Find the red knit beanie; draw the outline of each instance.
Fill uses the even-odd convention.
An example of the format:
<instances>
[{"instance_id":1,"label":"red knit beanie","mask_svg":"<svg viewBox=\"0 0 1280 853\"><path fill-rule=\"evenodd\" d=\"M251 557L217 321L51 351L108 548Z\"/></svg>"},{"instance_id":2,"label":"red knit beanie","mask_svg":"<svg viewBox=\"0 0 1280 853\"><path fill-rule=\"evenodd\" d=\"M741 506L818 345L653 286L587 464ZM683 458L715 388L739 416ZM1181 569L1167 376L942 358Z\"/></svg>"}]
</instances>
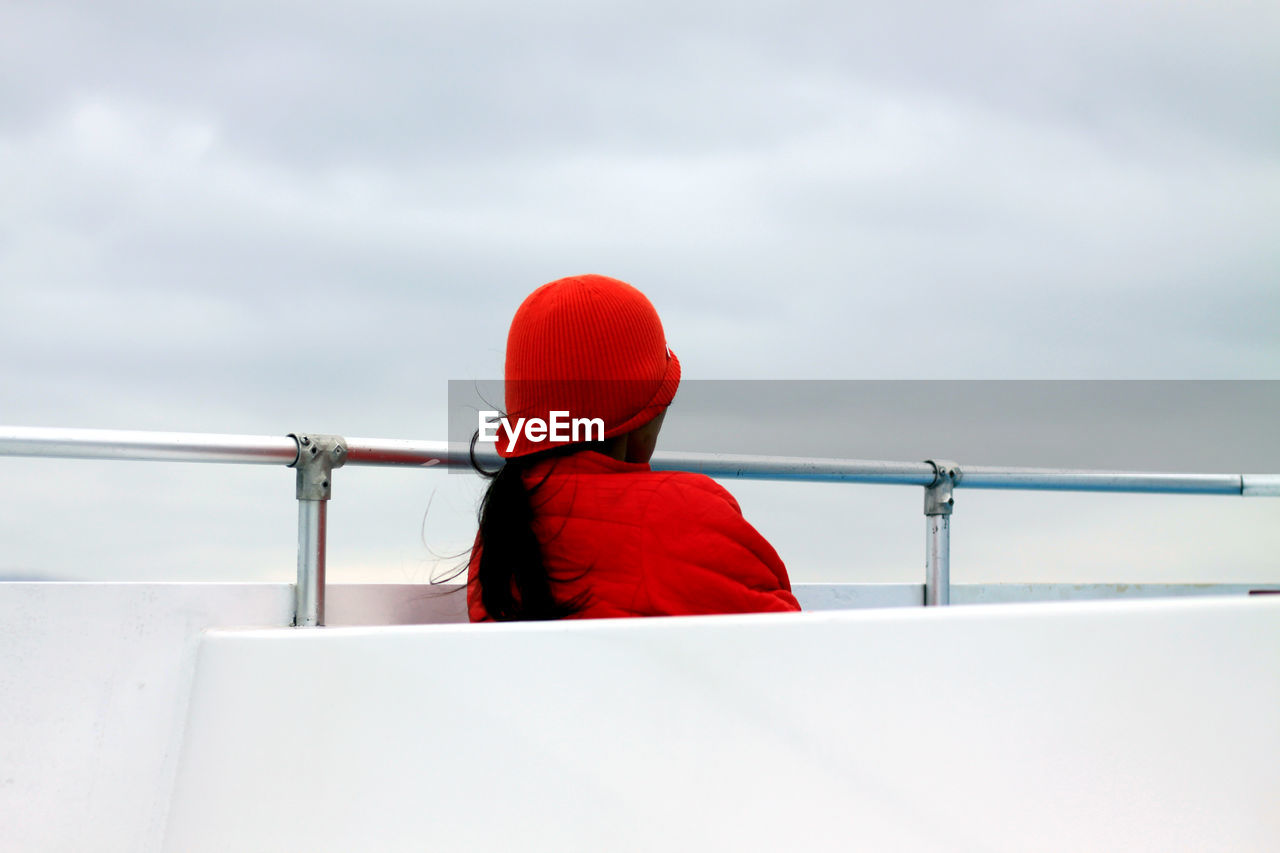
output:
<instances>
[{"instance_id":1,"label":"red knit beanie","mask_svg":"<svg viewBox=\"0 0 1280 853\"><path fill-rule=\"evenodd\" d=\"M541 286L526 298L514 316L508 336L505 366L505 401L508 421L514 429L518 418L549 420L553 411L567 412L569 418L600 418L605 439L637 429L665 409L674 397L680 378L680 363L666 345L662 324L653 306L641 291L621 281L596 274L563 278ZM499 428L497 450L505 458L519 457L567 443L550 439L534 441L521 429L509 451L510 434Z\"/></svg>"}]
</instances>

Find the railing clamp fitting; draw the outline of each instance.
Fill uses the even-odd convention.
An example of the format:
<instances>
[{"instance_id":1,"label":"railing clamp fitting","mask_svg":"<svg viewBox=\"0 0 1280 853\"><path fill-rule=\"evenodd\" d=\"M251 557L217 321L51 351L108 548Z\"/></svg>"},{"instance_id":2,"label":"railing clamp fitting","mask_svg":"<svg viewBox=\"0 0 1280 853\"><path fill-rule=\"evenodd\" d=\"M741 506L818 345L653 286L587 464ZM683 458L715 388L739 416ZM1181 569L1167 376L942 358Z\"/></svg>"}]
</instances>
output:
<instances>
[{"instance_id":1,"label":"railing clamp fitting","mask_svg":"<svg viewBox=\"0 0 1280 853\"><path fill-rule=\"evenodd\" d=\"M962 475L960 467L954 462L949 460L926 460L934 469L934 480L930 485L925 487L924 500L924 515L929 516L950 516L954 506L953 487L960 482Z\"/></svg>"},{"instance_id":2,"label":"railing clamp fitting","mask_svg":"<svg viewBox=\"0 0 1280 853\"><path fill-rule=\"evenodd\" d=\"M289 434L298 443L298 455L291 467L296 468L296 496L298 500L325 501L330 500L332 489L331 469L341 467L347 459L347 445L343 436L312 434Z\"/></svg>"}]
</instances>

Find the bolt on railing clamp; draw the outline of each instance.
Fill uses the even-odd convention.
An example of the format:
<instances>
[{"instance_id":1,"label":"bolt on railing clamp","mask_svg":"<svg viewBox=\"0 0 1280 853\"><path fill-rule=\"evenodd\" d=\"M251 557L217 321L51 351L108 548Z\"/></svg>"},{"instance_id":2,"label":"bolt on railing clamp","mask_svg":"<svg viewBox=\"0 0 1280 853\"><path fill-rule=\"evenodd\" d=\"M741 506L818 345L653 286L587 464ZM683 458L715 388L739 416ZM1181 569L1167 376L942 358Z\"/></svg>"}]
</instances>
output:
<instances>
[{"instance_id":1,"label":"bolt on railing clamp","mask_svg":"<svg viewBox=\"0 0 1280 853\"><path fill-rule=\"evenodd\" d=\"M924 504L924 514L928 516L943 515L951 515L954 507L953 489L962 477L961 469L955 462L947 460L926 460L934 469L934 480L930 485L925 487Z\"/></svg>"},{"instance_id":2,"label":"bolt on railing clamp","mask_svg":"<svg viewBox=\"0 0 1280 853\"><path fill-rule=\"evenodd\" d=\"M291 467L297 469L297 500L330 500L332 489L331 470L343 466L347 457L347 444L342 436L294 433L289 435L298 443L298 455Z\"/></svg>"}]
</instances>

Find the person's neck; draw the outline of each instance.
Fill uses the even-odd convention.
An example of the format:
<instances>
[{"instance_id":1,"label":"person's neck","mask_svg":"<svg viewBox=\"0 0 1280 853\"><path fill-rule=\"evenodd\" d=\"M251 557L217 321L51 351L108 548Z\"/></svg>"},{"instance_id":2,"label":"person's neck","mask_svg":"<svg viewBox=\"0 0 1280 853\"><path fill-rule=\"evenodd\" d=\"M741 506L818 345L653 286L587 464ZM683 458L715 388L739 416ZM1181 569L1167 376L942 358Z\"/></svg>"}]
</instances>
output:
<instances>
[{"instance_id":1,"label":"person's neck","mask_svg":"<svg viewBox=\"0 0 1280 853\"><path fill-rule=\"evenodd\" d=\"M586 448L619 461L627 461L628 441L628 435L625 434L604 440L587 444Z\"/></svg>"}]
</instances>

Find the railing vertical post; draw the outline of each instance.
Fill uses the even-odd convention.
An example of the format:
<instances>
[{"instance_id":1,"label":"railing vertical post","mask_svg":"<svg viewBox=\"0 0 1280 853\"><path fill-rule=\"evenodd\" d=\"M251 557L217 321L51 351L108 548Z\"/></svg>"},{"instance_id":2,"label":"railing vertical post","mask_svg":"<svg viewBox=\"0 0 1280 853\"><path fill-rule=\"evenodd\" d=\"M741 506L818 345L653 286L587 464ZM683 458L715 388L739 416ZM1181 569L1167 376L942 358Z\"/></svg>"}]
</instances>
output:
<instances>
[{"instance_id":1,"label":"railing vertical post","mask_svg":"<svg viewBox=\"0 0 1280 853\"><path fill-rule=\"evenodd\" d=\"M949 515L926 515L927 537L925 600L925 606L948 605L950 581L949 574Z\"/></svg>"},{"instance_id":2,"label":"railing vertical post","mask_svg":"<svg viewBox=\"0 0 1280 853\"><path fill-rule=\"evenodd\" d=\"M323 626L324 622L327 508L327 500L314 500L299 498L298 503L298 530L297 579L295 589L295 610L294 625L301 627Z\"/></svg>"},{"instance_id":3,"label":"railing vertical post","mask_svg":"<svg viewBox=\"0 0 1280 853\"><path fill-rule=\"evenodd\" d=\"M332 469L342 466L348 457L345 439L339 436L304 434L292 434L298 445L298 455L292 467L297 469L296 485L299 508L298 517L298 543L294 625L300 627L317 627L324 625L325 581L327 529L327 505L332 489Z\"/></svg>"},{"instance_id":4,"label":"railing vertical post","mask_svg":"<svg viewBox=\"0 0 1280 853\"><path fill-rule=\"evenodd\" d=\"M954 505L953 488L961 475L959 467L953 462L942 460L927 460L935 469L934 482L925 488L924 507L926 526L926 574L924 602L926 606L948 605L950 600L949 547L950 518Z\"/></svg>"}]
</instances>

